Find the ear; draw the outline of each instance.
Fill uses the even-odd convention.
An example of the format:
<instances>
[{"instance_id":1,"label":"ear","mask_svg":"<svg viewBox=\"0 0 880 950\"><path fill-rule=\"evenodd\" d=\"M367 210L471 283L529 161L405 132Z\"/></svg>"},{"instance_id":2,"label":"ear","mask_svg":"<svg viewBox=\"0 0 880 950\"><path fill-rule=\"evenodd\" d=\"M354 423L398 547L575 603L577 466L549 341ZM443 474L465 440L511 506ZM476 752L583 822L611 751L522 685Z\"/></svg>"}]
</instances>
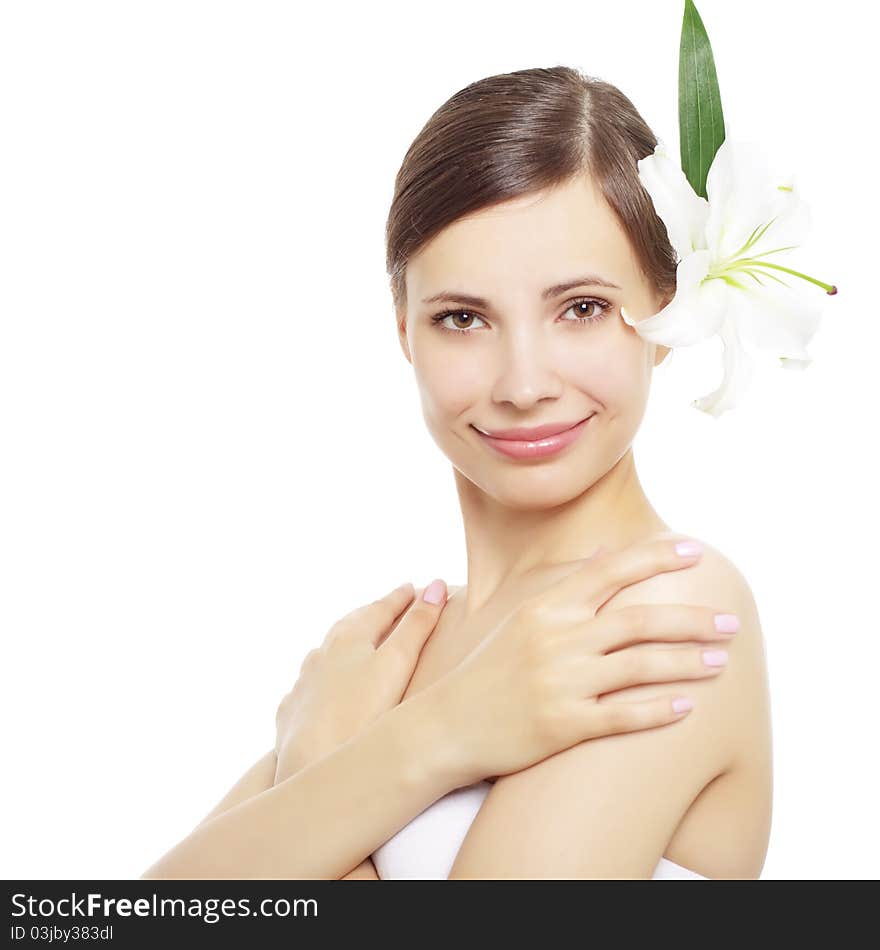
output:
<instances>
[{"instance_id":1,"label":"ear","mask_svg":"<svg viewBox=\"0 0 880 950\"><path fill-rule=\"evenodd\" d=\"M666 359L667 355L671 352L670 348L659 344L655 344L653 365L656 367ZM657 301L655 313L666 307L673 298L675 294L669 294L662 297Z\"/></svg>"},{"instance_id":2,"label":"ear","mask_svg":"<svg viewBox=\"0 0 880 950\"><path fill-rule=\"evenodd\" d=\"M395 313L399 342L405 357L411 365L412 360L409 348L407 336L406 313L404 308L397 308Z\"/></svg>"}]
</instances>

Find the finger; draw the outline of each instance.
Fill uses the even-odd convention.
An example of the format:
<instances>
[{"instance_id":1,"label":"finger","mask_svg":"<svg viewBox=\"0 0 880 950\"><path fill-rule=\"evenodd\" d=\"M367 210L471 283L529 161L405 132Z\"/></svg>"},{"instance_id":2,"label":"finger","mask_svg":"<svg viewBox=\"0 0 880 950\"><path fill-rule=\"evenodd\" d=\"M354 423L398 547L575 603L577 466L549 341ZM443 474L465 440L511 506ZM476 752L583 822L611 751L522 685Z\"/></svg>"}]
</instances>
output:
<instances>
[{"instance_id":1,"label":"finger","mask_svg":"<svg viewBox=\"0 0 880 950\"><path fill-rule=\"evenodd\" d=\"M433 631L446 603L448 590L443 579L437 579L425 588L403 616L395 628L379 647L379 651L399 652L409 664L414 667L425 642ZM436 604L425 599L426 595L440 598Z\"/></svg>"},{"instance_id":2,"label":"finger","mask_svg":"<svg viewBox=\"0 0 880 950\"><path fill-rule=\"evenodd\" d=\"M693 705L689 698L674 694L668 696L633 702L626 701L622 702L591 703L584 706L583 719L583 728L584 738L593 738L607 735L637 731L652 728L685 719ZM683 707L678 712L675 703Z\"/></svg>"},{"instance_id":3,"label":"finger","mask_svg":"<svg viewBox=\"0 0 880 950\"><path fill-rule=\"evenodd\" d=\"M384 637L388 634L389 629L398 619L412 601L414 594L414 588L411 582L406 582L388 593L383 597L357 609L350 616L354 617L363 622L363 626L374 646Z\"/></svg>"},{"instance_id":4,"label":"finger","mask_svg":"<svg viewBox=\"0 0 880 950\"><path fill-rule=\"evenodd\" d=\"M608 652L646 641L679 641L698 640L703 641L728 640L735 633L738 622L735 615L722 613L710 607L684 604L636 604L602 612L588 623L586 633L586 645L591 652Z\"/></svg>"},{"instance_id":5,"label":"finger","mask_svg":"<svg viewBox=\"0 0 880 950\"><path fill-rule=\"evenodd\" d=\"M726 655L726 651L714 649L694 648L666 649L660 647L651 649L630 648L614 652L601 658L598 669L594 666L590 673L590 691L597 695L636 685L713 677L722 672L727 663L719 662Z\"/></svg>"},{"instance_id":6,"label":"finger","mask_svg":"<svg viewBox=\"0 0 880 950\"><path fill-rule=\"evenodd\" d=\"M701 552L689 546L700 543L683 537L636 543L619 551L607 552L586 559L586 563L565 576L540 595L539 600L565 609L571 602L587 604L595 613L608 600L623 588L660 573L692 566L700 560ZM688 545L677 550L677 545Z\"/></svg>"}]
</instances>

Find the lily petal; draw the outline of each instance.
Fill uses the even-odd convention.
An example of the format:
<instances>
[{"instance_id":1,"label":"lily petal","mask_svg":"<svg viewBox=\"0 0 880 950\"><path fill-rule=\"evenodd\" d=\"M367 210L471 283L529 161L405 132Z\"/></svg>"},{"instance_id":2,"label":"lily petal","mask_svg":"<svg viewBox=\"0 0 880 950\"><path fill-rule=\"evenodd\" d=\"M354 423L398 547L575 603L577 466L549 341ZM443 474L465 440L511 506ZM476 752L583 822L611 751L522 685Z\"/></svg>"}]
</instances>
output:
<instances>
[{"instance_id":1,"label":"lily petal","mask_svg":"<svg viewBox=\"0 0 880 950\"><path fill-rule=\"evenodd\" d=\"M677 280L675 296L666 306L652 316L635 321L621 308L622 319L647 341L670 347L687 346L700 342L719 331L724 314L725 284L717 279L702 282L708 271L711 258L710 251L698 250L681 259L677 266Z\"/></svg>"},{"instance_id":2,"label":"lily petal","mask_svg":"<svg viewBox=\"0 0 880 950\"><path fill-rule=\"evenodd\" d=\"M715 417L736 406L750 384L753 373L752 360L743 348L734 320L725 319L720 331L723 347L723 378L719 387L711 393L692 402L694 407Z\"/></svg>"},{"instance_id":3,"label":"lily petal","mask_svg":"<svg viewBox=\"0 0 880 950\"><path fill-rule=\"evenodd\" d=\"M764 151L757 143L745 141L731 141L728 137L718 149L707 176L707 191L709 212L706 222L706 246L714 250L716 262L736 255L757 228L766 224L785 207L786 198L797 199L796 193L780 191L780 185L793 187L793 176L788 172L772 167Z\"/></svg>"},{"instance_id":4,"label":"lily petal","mask_svg":"<svg viewBox=\"0 0 880 950\"><path fill-rule=\"evenodd\" d=\"M806 348L818 328L821 318L821 308L815 300L761 274L762 284L758 284L749 276L741 276L742 289L732 288L727 313L735 321L742 335L749 343L776 356L791 360L811 360ZM781 272L780 277L790 280L794 279Z\"/></svg>"},{"instance_id":5,"label":"lily petal","mask_svg":"<svg viewBox=\"0 0 880 950\"><path fill-rule=\"evenodd\" d=\"M770 200L771 216L769 225L746 253L750 257L760 257L773 263L804 243L811 225L811 217L808 205L802 199L796 184L792 182L783 189L777 187L775 196ZM776 252L784 248L787 252Z\"/></svg>"},{"instance_id":6,"label":"lily petal","mask_svg":"<svg viewBox=\"0 0 880 950\"><path fill-rule=\"evenodd\" d=\"M813 359L795 359L783 357L780 357L780 361L781 367L786 369L803 370L807 368L811 363Z\"/></svg>"},{"instance_id":7,"label":"lily petal","mask_svg":"<svg viewBox=\"0 0 880 950\"><path fill-rule=\"evenodd\" d=\"M705 226L709 213L709 205L705 198L697 195L688 181L679 163L671 158L662 143L658 142L652 155L647 156L637 162L640 180L650 196L656 212L665 225L668 237L679 258L684 258L695 250L706 248L705 235Z\"/></svg>"}]
</instances>

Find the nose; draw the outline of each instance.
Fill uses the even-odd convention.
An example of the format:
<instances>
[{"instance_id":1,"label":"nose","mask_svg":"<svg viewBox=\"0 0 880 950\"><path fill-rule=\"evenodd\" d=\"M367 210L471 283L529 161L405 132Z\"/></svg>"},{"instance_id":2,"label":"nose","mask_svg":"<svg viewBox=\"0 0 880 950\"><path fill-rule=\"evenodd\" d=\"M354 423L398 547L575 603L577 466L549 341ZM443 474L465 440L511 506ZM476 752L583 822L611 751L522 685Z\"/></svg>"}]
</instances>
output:
<instances>
[{"instance_id":1,"label":"nose","mask_svg":"<svg viewBox=\"0 0 880 950\"><path fill-rule=\"evenodd\" d=\"M506 334L498 348L498 366L491 393L493 400L498 403L507 402L525 411L544 398L558 398L562 392L562 383L554 364L552 345L546 340L541 326L522 325Z\"/></svg>"}]
</instances>

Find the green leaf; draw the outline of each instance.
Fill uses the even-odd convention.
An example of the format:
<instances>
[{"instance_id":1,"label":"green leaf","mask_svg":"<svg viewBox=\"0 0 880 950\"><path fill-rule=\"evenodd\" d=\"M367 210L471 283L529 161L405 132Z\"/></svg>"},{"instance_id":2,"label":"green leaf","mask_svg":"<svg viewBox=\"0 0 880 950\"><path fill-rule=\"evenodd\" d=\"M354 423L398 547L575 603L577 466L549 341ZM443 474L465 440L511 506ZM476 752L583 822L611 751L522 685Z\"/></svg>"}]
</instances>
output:
<instances>
[{"instance_id":1,"label":"green leaf","mask_svg":"<svg viewBox=\"0 0 880 950\"><path fill-rule=\"evenodd\" d=\"M704 25L692 0L685 0L680 47L679 70L679 123L681 164L686 177L698 195L706 197L706 178L713 159L725 136L722 106L712 50Z\"/></svg>"}]
</instances>

